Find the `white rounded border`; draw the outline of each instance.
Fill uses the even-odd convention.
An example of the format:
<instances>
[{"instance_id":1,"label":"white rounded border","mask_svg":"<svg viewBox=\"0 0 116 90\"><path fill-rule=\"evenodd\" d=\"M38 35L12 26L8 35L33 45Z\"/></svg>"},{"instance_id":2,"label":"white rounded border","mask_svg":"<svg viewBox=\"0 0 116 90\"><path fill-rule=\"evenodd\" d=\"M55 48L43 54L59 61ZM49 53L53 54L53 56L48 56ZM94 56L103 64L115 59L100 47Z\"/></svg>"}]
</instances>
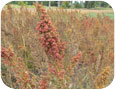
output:
<instances>
[{"instance_id":1,"label":"white rounded border","mask_svg":"<svg viewBox=\"0 0 116 90\"><path fill-rule=\"evenodd\" d=\"M115 38L116 40L116 35L115 37L116 33L115 31L116 23L115 24L116 19L115 16L116 18L116 13L115 15L116 11L116 0L78 0L81 1L104 1L108 3L110 5L111 5L112 8L114 12L114 55L115 55L114 58L114 78L111 84L109 85L105 88L102 89L108 90L111 89L109 90L113 89L111 90L116 89L116 76L115 78L116 69L115 68L116 68L115 64L116 65L115 59L116 53L115 53L116 47L115 48L116 42ZM1 13L2 9L8 2L15 1L27 1L25 0L0 0L0 39L1 37ZM0 58L0 90L9 90L13 89L5 85L1 78L1 57ZM26 0L29 1L79 1L77 0ZM1 39L0 41L0 49L1 51ZM1 52L0 51L0 56L1 56ZM86 89L89 90L93 90L91 89ZM20 89L18 90L23 90L21 89ZM29 90L27 89L26 89L24 90ZM37 89L36 89L34 90L39 90ZM80 90L85 90L83 89L82 89ZM50 90L49 88L48 90ZM75 90L74 88L73 90Z\"/></svg>"}]
</instances>

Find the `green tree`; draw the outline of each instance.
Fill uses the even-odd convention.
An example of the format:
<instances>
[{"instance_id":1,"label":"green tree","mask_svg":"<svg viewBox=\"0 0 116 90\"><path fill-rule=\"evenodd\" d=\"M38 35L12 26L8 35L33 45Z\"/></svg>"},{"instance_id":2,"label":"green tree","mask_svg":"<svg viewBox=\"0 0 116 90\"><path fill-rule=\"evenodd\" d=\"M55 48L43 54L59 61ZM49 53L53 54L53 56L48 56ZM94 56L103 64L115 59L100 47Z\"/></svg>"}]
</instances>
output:
<instances>
[{"instance_id":1,"label":"green tree","mask_svg":"<svg viewBox=\"0 0 116 90\"><path fill-rule=\"evenodd\" d=\"M104 2L101 2L101 7L111 7L108 3Z\"/></svg>"},{"instance_id":2,"label":"green tree","mask_svg":"<svg viewBox=\"0 0 116 90\"><path fill-rule=\"evenodd\" d=\"M87 1L84 3L85 7L86 8L90 8L103 7L111 7L109 4L103 1Z\"/></svg>"},{"instance_id":3,"label":"green tree","mask_svg":"<svg viewBox=\"0 0 116 90\"><path fill-rule=\"evenodd\" d=\"M77 2L75 2L72 6L72 8L82 8L83 7L81 3Z\"/></svg>"},{"instance_id":4,"label":"green tree","mask_svg":"<svg viewBox=\"0 0 116 90\"><path fill-rule=\"evenodd\" d=\"M61 7L66 8L70 8L70 2L68 1L64 1L63 3L62 1Z\"/></svg>"}]
</instances>

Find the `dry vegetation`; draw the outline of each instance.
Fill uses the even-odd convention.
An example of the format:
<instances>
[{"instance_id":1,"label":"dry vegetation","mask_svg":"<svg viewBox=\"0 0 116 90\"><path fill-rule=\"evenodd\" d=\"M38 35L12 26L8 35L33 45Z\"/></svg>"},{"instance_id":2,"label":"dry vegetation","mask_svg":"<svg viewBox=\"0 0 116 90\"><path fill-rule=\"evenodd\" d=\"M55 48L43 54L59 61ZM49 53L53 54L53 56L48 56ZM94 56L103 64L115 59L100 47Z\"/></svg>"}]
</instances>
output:
<instances>
[{"instance_id":1,"label":"dry vegetation","mask_svg":"<svg viewBox=\"0 0 116 90\"><path fill-rule=\"evenodd\" d=\"M78 11L73 11L67 12L69 11L62 9L58 9L54 10L49 8L46 13L40 4L36 4L36 11L33 12L27 8L21 7L20 10L15 9L8 5L7 8L2 10L2 16L1 20L2 22L1 29L2 59L2 79L4 83L8 86L12 88L58 88L75 89L84 88L104 88L112 82L114 74L114 21L104 14L102 18L98 13L97 18L92 17L88 17L84 14ZM46 36L47 34L50 39L54 37L55 43L48 41L47 45L50 44L51 46L47 46L43 44L45 39L47 39ZM51 53L51 57L50 54L47 50L49 48L53 48L52 44L55 44L56 46L55 50L60 50L55 54ZM50 22L48 24L44 23L45 24L40 24L42 20L46 20L46 22ZM44 30L44 28L52 28L47 31L40 31L40 28ZM43 36L43 42L39 39ZM59 56L54 59L54 55ZM60 56L65 54L64 58ZM46 27L42 27L42 25L46 25ZM64 41L67 44L63 44Z\"/></svg>"}]
</instances>

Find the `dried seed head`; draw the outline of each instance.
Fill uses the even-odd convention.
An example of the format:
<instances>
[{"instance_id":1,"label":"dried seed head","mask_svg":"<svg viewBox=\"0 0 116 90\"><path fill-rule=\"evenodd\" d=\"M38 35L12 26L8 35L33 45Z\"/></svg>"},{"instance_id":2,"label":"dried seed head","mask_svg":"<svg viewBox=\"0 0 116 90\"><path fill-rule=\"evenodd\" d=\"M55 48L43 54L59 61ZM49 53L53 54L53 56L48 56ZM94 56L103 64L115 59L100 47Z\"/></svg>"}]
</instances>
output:
<instances>
[{"instance_id":1,"label":"dried seed head","mask_svg":"<svg viewBox=\"0 0 116 90\"><path fill-rule=\"evenodd\" d=\"M108 84L108 80L110 73L111 69L110 66L106 66L108 67L105 67L103 71L96 77L95 81L95 85L97 89L100 89L106 87Z\"/></svg>"}]
</instances>

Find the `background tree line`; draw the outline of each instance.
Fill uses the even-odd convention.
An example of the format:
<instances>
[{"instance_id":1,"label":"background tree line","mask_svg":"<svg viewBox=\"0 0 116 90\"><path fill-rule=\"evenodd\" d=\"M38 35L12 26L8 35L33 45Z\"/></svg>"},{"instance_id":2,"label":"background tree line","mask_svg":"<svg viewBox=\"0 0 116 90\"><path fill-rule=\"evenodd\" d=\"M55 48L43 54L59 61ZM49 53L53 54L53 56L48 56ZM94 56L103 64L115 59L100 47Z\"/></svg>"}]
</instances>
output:
<instances>
[{"instance_id":1,"label":"background tree line","mask_svg":"<svg viewBox=\"0 0 116 90\"><path fill-rule=\"evenodd\" d=\"M93 8L100 7L104 7L107 8L105 7L111 8L111 6L107 3L103 1L84 1L86 2L80 1L81 2L75 1L74 3L71 1L38 1L41 3L42 2L44 6L57 6L55 7L59 6L57 7L68 8ZM12 1L11 4L25 5L33 5L33 2L36 2L34 1Z\"/></svg>"}]
</instances>

